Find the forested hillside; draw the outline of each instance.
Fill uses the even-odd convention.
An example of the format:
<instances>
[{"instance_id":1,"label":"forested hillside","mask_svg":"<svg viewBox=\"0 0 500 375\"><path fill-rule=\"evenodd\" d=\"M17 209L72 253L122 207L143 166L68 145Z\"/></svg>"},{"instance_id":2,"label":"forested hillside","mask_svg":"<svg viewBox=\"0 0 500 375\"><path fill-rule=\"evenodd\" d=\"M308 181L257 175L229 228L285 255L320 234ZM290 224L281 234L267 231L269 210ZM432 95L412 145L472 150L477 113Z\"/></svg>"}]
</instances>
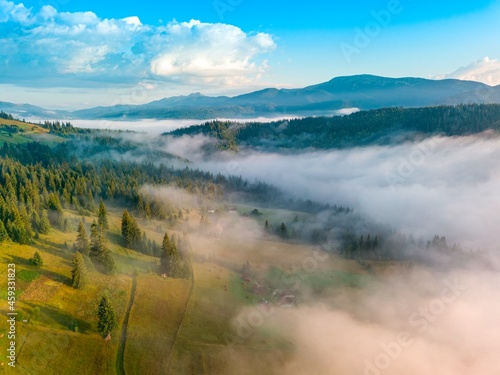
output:
<instances>
[{"instance_id":1,"label":"forested hillside","mask_svg":"<svg viewBox=\"0 0 500 375\"><path fill-rule=\"evenodd\" d=\"M252 122L241 124L242 123L216 121L173 131L165 134L176 136L202 134L211 136L219 140L218 148L235 150L239 147L256 147L262 149L295 149L316 148L320 149L343 148L371 145L383 145L416 139L433 135L459 136L479 133L490 129L496 131L500 130L500 105L472 105L445 106L418 108L390 108L359 112L344 116L324 117L312 117L263 123Z\"/></svg>"},{"instance_id":2,"label":"forested hillside","mask_svg":"<svg viewBox=\"0 0 500 375\"><path fill-rule=\"evenodd\" d=\"M82 161L70 150L75 150L76 146L71 144L80 140L74 140L52 148L35 142L22 145L4 143L0 150L0 240L7 236L17 243L29 243L34 234L48 232L47 223L61 229L65 228L63 209L72 209L84 214L96 211L98 199L118 201L145 217L175 220L177 216L177 211L168 211L156 201L145 201L138 191L144 184L159 185L172 185L201 196L209 200L231 200L232 194L236 194L240 200L278 206L286 205L311 211L317 211L327 206L307 202L287 200L278 189L261 182L250 183L239 177L217 175L199 170L187 168L179 169L160 164L107 160L102 160L98 162ZM94 144L95 150L100 151L97 140ZM109 142L108 148L112 148L113 143Z\"/></svg>"}]
</instances>

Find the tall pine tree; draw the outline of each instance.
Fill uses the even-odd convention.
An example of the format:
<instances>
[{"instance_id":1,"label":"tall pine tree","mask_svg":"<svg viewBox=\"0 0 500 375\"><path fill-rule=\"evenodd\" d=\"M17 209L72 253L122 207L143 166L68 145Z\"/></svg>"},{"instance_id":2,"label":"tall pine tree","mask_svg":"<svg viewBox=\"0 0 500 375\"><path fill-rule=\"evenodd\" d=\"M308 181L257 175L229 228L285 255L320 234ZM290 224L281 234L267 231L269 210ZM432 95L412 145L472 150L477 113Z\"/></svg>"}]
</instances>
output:
<instances>
[{"instance_id":1,"label":"tall pine tree","mask_svg":"<svg viewBox=\"0 0 500 375\"><path fill-rule=\"evenodd\" d=\"M142 237L141 236L141 232L134 217L129 214L128 210L124 210L122 217L121 230L122 235L126 247L134 249L137 249L141 242Z\"/></svg>"},{"instance_id":2,"label":"tall pine tree","mask_svg":"<svg viewBox=\"0 0 500 375\"><path fill-rule=\"evenodd\" d=\"M84 255L89 255L90 246L89 243L84 225L82 221L80 221L78 228L78 235L75 244L75 250L81 254Z\"/></svg>"},{"instance_id":3,"label":"tall pine tree","mask_svg":"<svg viewBox=\"0 0 500 375\"><path fill-rule=\"evenodd\" d=\"M3 221L0 220L0 243L8 239L9 238L8 235L7 231L4 225Z\"/></svg>"},{"instance_id":4,"label":"tall pine tree","mask_svg":"<svg viewBox=\"0 0 500 375\"><path fill-rule=\"evenodd\" d=\"M106 209L103 201L101 197L98 210L98 215L97 213L98 219L98 225L102 226L102 228L107 229L109 229L109 225L107 215L107 211Z\"/></svg>"},{"instance_id":5,"label":"tall pine tree","mask_svg":"<svg viewBox=\"0 0 500 375\"><path fill-rule=\"evenodd\" d=\"M115 264L114 260L110 251L107 247L107 241L102 227L98 226L95 220L91 226L90 243L90 250L89 255L94 264L104 272L109 274L115 270Z\"/></svg>"},{"instance_id":6,"label":"tall pine tree","mask_svg":"<svg viewBox=\"0 0 500 375\"><path fill-rule=\"evenodd\" d=\"M170 269L169 265L170 249L170 241L169 237L167 233L165 233L162 243L161 247L160 264L160 273L164 274L168 274Z\"/></svg>"},{"instance_id":7,"label":"tall pine tree","mask_svg":"<svg viewBox=\"0 0 500 375\"><path fill-rule=\"evenodd\" d=\"M72 286L77 289L83 288L88 282L88 273L84 258L80 252L76 252L74 256L73 262L72 277Z\"/></svg>"},{"instance_id":8,"label":"tall pine tree","mask_svg":"<svg viewBox=\"0 0 500 375\"><path fill-rule=\"evenodd\" d=\"M97 314L98 319L98 323L97 327L100 334L105 338L109 335L109 337L111 333L116 326L117 322L111 302L107 296L103 296L99 304Z\"/></svg>"},{"instance_id":9,"label":"tall pine tree","mask_svg":"<svg viewBox=\"0 0 500 375\"><path fill-rule=\"evenodd\" d=\"M179 277L183 277L184 269L174 237L170 238L166 232L162 242L161 250L160 263L160 269L161 273L164 273L173 278Z\"/></svg>"}]
</instances>

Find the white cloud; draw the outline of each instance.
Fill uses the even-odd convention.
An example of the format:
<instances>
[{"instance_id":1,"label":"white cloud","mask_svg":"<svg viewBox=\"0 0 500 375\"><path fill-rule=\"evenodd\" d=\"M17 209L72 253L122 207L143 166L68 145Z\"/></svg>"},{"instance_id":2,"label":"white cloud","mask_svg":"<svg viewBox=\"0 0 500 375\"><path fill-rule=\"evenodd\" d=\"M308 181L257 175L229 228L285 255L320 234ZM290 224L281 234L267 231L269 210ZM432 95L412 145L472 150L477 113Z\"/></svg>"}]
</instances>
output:
<instances>
[{"instance_id":1,"label":"white cloud","mask_svg":"<svg viewBox=\"0 0 500 375\"><path fill-rule=\"evenodd\" d=\"M245 85L255 80L266 67L266 62L259 56L274 49L275 43L270 35L264 33L250 34L235 26L220 23L212 24L194 20L187 22L172 21L168 25L156 26L144 25L136 15L119 19L102 19L92 12L59 12L52 6L44 6L37 12L20 4L4 0L0 0L0 78L5 84L10 82L27 86L45 87L59 85L78 88L82 81L99 85L103 82L137 84L141 82L175 82L188 85L217 84Z\"/></svg>"},{"instance_id":2,"label":"white cloud","mask_svg":"<svg viewBox=\"0 0 500 375\"><path fill-rule=\"evenodd\" d=\"M449 74L443 75L435 77L439 79L452 78L482 82L492 86L500 85L500 60L485 57L485 58L476 61Z\"/></svg>"},{"instance_id":3,"label":"white cloud","mask_svg":"<svg viewBox=\"0 0 500 375\"><path fill-rule=\"evenodd\" d=\"M18 23L22 25L29 25L32 21L31 17L30 10L26 8L23 4L16 4L10 1L0 0L0 22L5 22L12 21Z\"/></svg>"},{"instance_id":4,"label":"white cloud","mask_svg":"<svg viewBox=\"0 0 500 375\"><path fill-rule=\"evenodd\" d=\"M125 23L135 28L135 27L139 27L143 25L142 24L140 20L137 16L130 16L132 17L127 17L122 19Z\"/></svg>"},{"instance_id":5,"label":"white cloud","mask_svg":"<svg viewBox=\"0 0 500 375\"><path fill-rule=\"evenodd\" d=\"M167 29L170 33L168 50L161 54L151 62L151 70L155 75L170 77L184 76L212 78L217 77L231 78L237 81L251 74L258 74L263 68L264 62L257 63L252 60L258 54L272 50L275 46L274 42L270 36L266 34L249 35L233 25L201 23L192 19L189 23L179 23L175 21L168 25Z\"/></svg>"},{"instance_id":6,"label":"white cloud","mask_svg":"<svg viewBox=\"0 0 500 375\"><path fill-rule=\"evenodd\" d=\"M89 73L94 71L93 66L99 62L105 59L105 57L108 52L108 47L104 45L105 46L94 46L82 48L78 53L74 55L72 59L68 61L64 69L64 72L71 73L81 73L85 72Z\"/></svg>"}]
</instances>

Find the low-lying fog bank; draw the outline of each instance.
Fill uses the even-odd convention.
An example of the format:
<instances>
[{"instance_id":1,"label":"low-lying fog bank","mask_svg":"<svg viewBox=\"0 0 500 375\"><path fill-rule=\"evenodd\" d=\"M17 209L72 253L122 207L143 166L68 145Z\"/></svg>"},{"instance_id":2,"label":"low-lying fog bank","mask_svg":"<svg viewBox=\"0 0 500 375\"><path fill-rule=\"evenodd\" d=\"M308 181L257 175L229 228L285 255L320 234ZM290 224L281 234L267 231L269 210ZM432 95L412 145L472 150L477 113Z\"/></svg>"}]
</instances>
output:
<instances>
[{"instance_id":1,"label":"low-lying fog bank","mask_svg":"<svg viewBox=\"0 0 500 375\"><path fill-rule=\"evenodd\" d=\"M218 160L199 160L200 167L215 172L240 175L250 180L257 179L271 183L300 197L353 207L376 220L408 233L429 238L436 234L446 235L450 240L461 242L465 247L476 248L494 244L497 236L500 219L500 200L497 195L500 190L500 138L484 136L471 136L458 138L448 138L434 137L418 143L384 147L372 147L320 152L315 151L291 155L245 152Z\"/></svg>"}]
</instances>

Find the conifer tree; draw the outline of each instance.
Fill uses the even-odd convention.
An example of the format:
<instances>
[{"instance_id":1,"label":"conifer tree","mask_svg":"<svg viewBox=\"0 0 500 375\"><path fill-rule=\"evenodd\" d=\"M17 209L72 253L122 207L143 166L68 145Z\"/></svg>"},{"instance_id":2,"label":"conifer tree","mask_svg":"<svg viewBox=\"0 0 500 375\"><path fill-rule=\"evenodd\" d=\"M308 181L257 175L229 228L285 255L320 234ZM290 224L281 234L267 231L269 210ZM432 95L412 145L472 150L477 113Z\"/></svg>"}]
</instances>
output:
<instances>
[{"instance_id":1,"label":"conifer tree","mask_svg":"<svg viewBox=\"0 0 500 375\"><path fill-rule=\"evenodd\" d=\"M124 241L126 247L130 248L135 249L140 245L141 237L141 232L134 217L129 214L128 210L124 210L122 217L121 230Z\"/></svg>"},{"instance_id":2,"label":"conifer tree","mask_svg":"<svg viewBox=\"0 0 500 375\"><path fill-rule=\"evenodd\" d=\"M125 209L122 215L121 227L121 231L122 237L123 237L125 241L127 237L128 236L131 218L129 213L127 209Z\"/></svg>"},{"instance_id":3,"label":"conifer tree","mask_svg":"<svg viewBox=\"0 0 500 375\"><path fill-rule=\"evenodd\" d=\"M112 273L115 269L115 264L114 260L110 251L107 247L107 241L102 227L99 227L95 221L91 226L90 243L90 247L89 256L95 265L100 266L102 272L108 273Z\"/></svg>"},{"instance_id":4,"label":"conifer tree","mask_svg":"<svg viewBox=\"0 0 500 375\"><path fill-rule=\"evenodd\" d=\"M102 239L101 232L96 222L95 221L91 224L90 231L91 231L90 236L90 242L89 255L91 259L98 259L100 256L102 252Z\"/></svg>"},{"instance_id":5,"label":"conifer tree","mask_svg":"<svg viewBox=\"0 0 500 375\"><path fill-rule=\"evenodd\" d=\"M88 271L85 262L84 258L80 252L76 252L74 256L73 262L72 277L72 286L77 289L83 288L88 282Z\"/></svg>"},{"instance_id":6,"label":"conifer tree","mask_svg":"<svg viewBox=\"0 0 500 375\"><path fill-rule=\"evenodd\" d=\"M10 238L15 242L22 244L27 244L31 243L32 238L31 227L30 223L20 214L16 207L13 207L10 209L14 218L12 222L9 218L6 228Z\"/></svg>"},{"instance_id":7,"label":"conifer tree","mask_svg":"<svg viewBox=\"0 0 500 375\"><path fill-rule=\"evenodd\" d=\"M47 210L42 210L40 216L39 214L39 219L37 231L42 234L48 234L50 230L50 222Z\"/></svg>"},{"instance_id":8,"label":"conifer tree","mask_svg":"<svg viewBox=\"0 0 500 375\"><path fill-rule=\"evenodd\" d=\"M106 209L103 201L101 197L98 210L98 225L102 226L105 229L109 229L109 225L107 215L107 211Z\"/></svg>"},{"instance_id":9,"label":"conifer tree","mask_svg":"<svg viewBox=\"0 0 500 375\"><path fill-rule=\"evenodd\" d=\"M0 243L8 239L9 238L8 235L7 231L4 225L3 221L0 220Z\"/></svg>"},{"instance_id":10,"label":"conifer tree","mask_svg":"<svg viewBox=\"0 0 500 375\"><path fill-rule=\"evenodd\" d=\"M63 213L62 206L58 197L55 193L50 193L52 194L49 194L48 202L49 214L48 214L51 225L54 226L61 227L61 226L63 222Z\"/></svg>"},{"instance_id":11,"label":"conifer tree","mask_svg":"<svg viewBox=\"0 0 500 375\"><path fill-rule=\"evenodd\" d=\"M179 277L180 275L180 260L178 250L176 243L172 240L170 242L169 267L169 272L171 277Z\"/></svg>"},{"instance_id":12,"label":"conifer tree","mask_svg":"<svg viewBox=\"0 0 500 375\"><path fill-rule=\"evenodd\" d=\"M75 247L76 251L83 255L89 255L90 246L89 243L84 225L82 221L80 221L78 228L78 235L76 240Z\"/></svg>"},{"instance_id":13,"label":"conifer tree","mask_svg":"<svg viewBox=\"0 0 500 375\"><path fill-rule=\"evenodd\" d=\"M169 237L167 233L165 233L162 243L161 248L160 265L161 263L160 269L161 267L161 273L165 273L168 274L170 269L169 265L170 249L171 248L170 241Z\"/></svg>"},{"instance_id":14,"label":"conifer tree","mask_svg":"<svg viewBox=\"0 0 500 375\"><path fill-rule=\"evenodd\" d=\"M31 265L38 266L38 267L43 265L43 260L39 252L37 251L36 250L33 257L29 259L29 262Z\"/></svg>"},{"instance_id":15,"label":"conifer tree","mask_svg":"<svg viewBox=\"0 0 500 375\"><path fill-rule=\"evenodd\" d=\"M175 234L170 237L165 233L162 243L160 253L160 269L161 273L164 273L173 278L190 278L191 272L189 262L189 258L187 254L179 254L179 246L185 242L179 240L179 245L177 244ZM182 245L187 248L189 244L186 239L186 245Z\"/></svg>"},{"instance_id":16,"label":"conifer tree","mask_svg":"<svg viewBox=\"0 0 500 375\"><path fill-rule=\"evenodd\" d=\"M111 302L107 296L103 296L99 304L97 313L98 321L98 326L97 324L98 331L104 338L111 334L111 333L116 326L117 322Z\"/></svg>"}]
</instances>

